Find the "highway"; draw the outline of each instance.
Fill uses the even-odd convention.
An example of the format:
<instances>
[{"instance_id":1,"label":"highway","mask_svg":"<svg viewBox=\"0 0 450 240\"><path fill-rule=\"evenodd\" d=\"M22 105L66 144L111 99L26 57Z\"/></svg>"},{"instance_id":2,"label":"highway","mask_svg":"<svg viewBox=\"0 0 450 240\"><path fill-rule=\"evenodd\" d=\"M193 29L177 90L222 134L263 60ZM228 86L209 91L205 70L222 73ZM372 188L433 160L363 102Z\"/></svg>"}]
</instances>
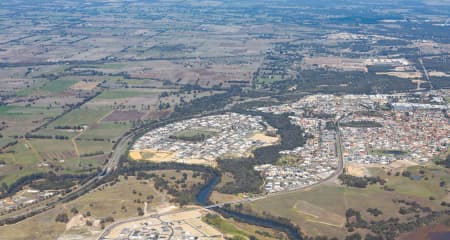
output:
<instances>
[{"instance_id":1,"label":"highway","mask_svg":"<svg viewBox=\"0 0 450 240\"><path fill-rule=\"evenodd\" d=\"M6 222L19 222L12 220L17 219L21 221L27 218L49 210L62 203L68 202L81 196L93 189L104 179L114 173L117 169L122 155L127 152L129 145L134 137L146 130L148 126L143 126L143 127L136 129L120 138L114 148L108 161L99 173L71 192L64 195L58 195L51 198L42 203L31 205L13 212L0 216L0 223L11 224ZM164 125L172 122L179 121L190 118L194 118L218 113L224 111L221 109L217 109L215 110L191 116L187 116L179 119L170 119L157 122L156 125ZM229 109L228 105L225 109Z\"/></svg>"},{"instance_id":2,"label":"highway","mask_svg":"<svg viewBox=\"0 0 450 240\"><path fill-rule=\"evenodd\" d=\"M65 195L59 195L54 197L48 201L45 202L45 204L38 205L34 205L27 207L25 211L22 210L19 214L9 214L0 216L0 221L8 219L24 219L46 211L53 208L57 205L61 203L67 202L81 196L86 193L94 187L105 178L111 174L116 170L120 160L122 154L126 151L128 147L128 143L133 139L134 133L130 133L129 135L123 137L117 145L115 149L107 163L99 173L73 191Z\"/></svg>"}]
</instances>

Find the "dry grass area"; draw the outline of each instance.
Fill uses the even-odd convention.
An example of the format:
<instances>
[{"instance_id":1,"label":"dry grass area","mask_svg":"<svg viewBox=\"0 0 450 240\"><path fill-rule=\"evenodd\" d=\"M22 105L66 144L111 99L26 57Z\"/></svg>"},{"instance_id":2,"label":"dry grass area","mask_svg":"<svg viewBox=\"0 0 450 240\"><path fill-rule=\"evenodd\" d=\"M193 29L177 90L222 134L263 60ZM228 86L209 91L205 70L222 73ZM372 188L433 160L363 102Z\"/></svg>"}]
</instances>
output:
<instances>
[{"instance_id":1,"label":"dry grass area","mask_svg":"<svg viewBox=\"0 0 450 240\"><path fill-rule=\"evenodd\" d=\"M266 144L271 145L277 143L280 139L281 138L277 137L268 136L262 133L257 133L250 137L251 140L260 141L264 142Z\"/></svg>"},{"instance_id":2,"label":"dry grass area","mask_svg":"<svg viewBox=\"0 0 450 240\"><path fill-rule=\"evenodd\" d=\"M413 79L419 79L423 77L422 73L418 71L413 71L415 72L378 72L375 74L380 75L385 75L392 76L400 78Z\"/></svg>"},{"instance_id":3,"label":"dry grass area","mask_svg":"<svg viewBox=\"0 0 450 240\"><path fill-rule=\"evenodd\" d=\"M92 90L96 88L100 83L101 82L95 81L90 82L84 81L79 81L70 87L70 89L75 90L91 91Z\"/></svg>"},{"instance_id":4,"label":"dry grass area","mask_svg":"<svg viewBox=\"0 0 450 240\"><path fill-rule=\"evenodd\" d=\"M359 164L348 164L345 169L345 170L347 174L359 177L368 176L371 174L367 171L366 166Z\"/></svg>"},{"instance_id":5,"label":"dry grass area","mask_svg":"<svg viewBox=\"0 0 450 240\"><path fill-rule=\"evenodd\" d=\"M432 77L450 77L450 74L443 72L435 71L432 71L428 72L429 76Z\"/></svg>"},{"instance_id":6,"label":"dry grass area","mask_svg":"<svg viewBox=\"0 0 450 240\"><path fill-rule=\"evenodd\" d=\"M406 160L397 160L390 164L386 167L387 170L396 171L401 171L409 167L416 166L418 165L418 163Z\"/></svg>"},{"instance_id":7,"label":"dry grass area","mask_svg":"<svg viewBox=\"0 0 450 240\"><path fill-rule=\"evenodd\" d=\"M300 214L305 215L306 222L307 221L332 226L340 228L344 227L345 221L345 217L341 215L330 212L327 210L311 203L304 201L300 200L295 203L294 207Z\"/></svg>"},{"instance_id":8,"label":"dry grass area","mask_svg":"<svg viewBox=\"0 0 450 240\"><path fill-rule=\"evenodd\" d=\"M213 191L211 194L210 199L211 202L216 203L227 202L234 201L242 199L242 198L236 195L228 194L221 193L217 191Z\"/></svg>"},{"instance_id":9,"label":"dry grass area","mask_svg":"<svg viewBox=\"0 0 450 240\"><path fill-rule=\"evenodd\" d=\"M362 71L367 72L366 64L363 59L357 59L340 57L332 56L316 56L312 57L305 57L302 61L302 66L306 69L313 69L319 67L327 67L347 71Z\"/></svg>"},{"instance_id":10,"label":"dry grass area","mask_svg":"<svg viewBox=\"0 0 450 240\"><path fill-rule=\"evenodd\" d=\"M130 157L134 160L144 160L158 162L167 162L172 161L174 160L175 152L163 151L151 149L145 149L143 150L131 150L129 154Z\"/></svg>"},{"instance_id":11,"label":"dry grass area","mask_svg":"<svg viewBox=\"0 0 450 240\"><path fill-rule=\"evenodd\" d=\"M159 163L166 162L177 162L187 164L191 164L206 165L215 167L217 164L215 160L213 159L194 158L176 159L176 152L163 151L159 150L149 149L145 149L143 150L131 150L129 153L130 158L134 160L140 160L151 161Z\"/></svg>"}]
</instances>

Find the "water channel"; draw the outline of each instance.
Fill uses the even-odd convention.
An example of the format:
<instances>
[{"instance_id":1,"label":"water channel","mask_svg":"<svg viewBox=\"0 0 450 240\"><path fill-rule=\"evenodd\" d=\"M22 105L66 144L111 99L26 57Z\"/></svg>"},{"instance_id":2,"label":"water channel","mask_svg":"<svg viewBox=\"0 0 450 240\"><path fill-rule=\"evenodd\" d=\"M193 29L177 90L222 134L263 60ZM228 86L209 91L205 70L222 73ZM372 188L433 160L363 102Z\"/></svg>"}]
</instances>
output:
<instances>
[{"instance_id":1,"label":"water channel","mask_svg":"<svg viewBox=\"0 0 450 240\"><path fill-rule=\"evenodd\" d=\"M282 232L286 233L291 240L303 240L297 229L291 226L280 223L272 220L259 217L238 212L220 207L212 209L223 215L229 216L239 221L254 225L275 229ZM212 179L200 190L196 197L197 202L203 206L211 205L211 202L209 201L209 197L217 184L219 183L220 179L220 175L214 175Z\"/></svg>"}]
</instances>

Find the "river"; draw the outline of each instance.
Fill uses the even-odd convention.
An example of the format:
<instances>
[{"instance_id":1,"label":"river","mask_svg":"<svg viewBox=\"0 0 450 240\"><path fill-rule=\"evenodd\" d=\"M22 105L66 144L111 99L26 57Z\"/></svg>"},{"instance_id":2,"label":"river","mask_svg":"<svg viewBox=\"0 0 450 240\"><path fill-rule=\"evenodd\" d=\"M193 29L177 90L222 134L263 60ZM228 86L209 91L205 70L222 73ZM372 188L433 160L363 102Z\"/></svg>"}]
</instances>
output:
<instances>
[{"instance_id":1,"label":"river","mask_svg":"<svg viewBox=\"0 0 450 240\"><path fill-rule=\"evenodd\" d=\"M230 216L236 220L250 224L275 229L286 233L291 240L301 240L303 239L295 228L272 220L259 217L238 212L223 208L217 207L213 209L223 215ZM210 205L209 197L217 184L219 183L220 179L220 175L215 175L199 192L196 197L197 202L201 205L204 206Z\"/></svg>"}]
</instances>

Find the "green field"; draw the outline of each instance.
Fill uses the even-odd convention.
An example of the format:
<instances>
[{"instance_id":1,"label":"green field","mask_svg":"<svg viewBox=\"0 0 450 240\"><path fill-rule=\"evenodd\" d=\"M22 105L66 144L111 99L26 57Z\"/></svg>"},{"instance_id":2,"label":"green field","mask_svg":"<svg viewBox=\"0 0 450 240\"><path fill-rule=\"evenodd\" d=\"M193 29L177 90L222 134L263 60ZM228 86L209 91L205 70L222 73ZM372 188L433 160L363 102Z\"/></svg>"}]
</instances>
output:
<instances>
[{"instance_id":1,"label":"green field","mask_svg":"<svg viewBox=\"0 0 450 240\"><path fill-rule=\"evenodd\" d=\"M229 234L242 239L247 239L247 234L243 231L239 229L232 224L221 217L221 216L213 214L209 214L202 218L203 221L217 229L221 232L225 234Z\"/></svg>"},{"instance_id":2,"label":"green field","mask_svg":"<svg viewBox=\"0 0 450 240\"><path fill-rule=\"evenodd\" d=\"M256 83L259 84L272 84L276 82L284 80L281 75L275 75L271 77L259 77L256 79Z\"/></svg>"},{"instance_id":3,"label":"green field","mask_svg":"<svg viewBox=\"0 0 450 240\"><path fill-rule=\"evenodd\" d=\"M192 141L194 142L203 141L209 138L218 134L218 132L216 131L211 130L207 129L188 129L175 133L169 137L177 140L188 141Z\"/></svg>"},{"instance_id":4,"label":"green field","mask_svg":"<svg viewBox=\"0 0 450 240\"><path fill-rule=\"evenodd\" d=\"M408 153L409 152L401 150L393 149L371 149L369 152L369 154L376 155L404 155Z\"/></svg>"},{"instance_id":5,"label":"green field","mask_svg":"<svg viewBox=\"0 0 450 240\"><path fill-rule=\"evenodd\" d=\"M45 114L48 110L47 108L41 107L27 107L21 106L7 105L4 105L0 106L0 115L3 117L14 116L33 115L41 115Z\"/></svg>"},{"instance_id":6,"label":"green field","mask_svg":"<svg viewBox=\"0 0 450 240\"><path fill-rule=\"evenodd\" d=\"M106 154L110 152L112 149L113 144L111 142L103 141L89 141L77 140L76 142L81 155L86 154L102 151Z\"/></svg>"},{"instance_id":7,"label":"green field","mask_svg":"<svg viewBox=\"0 0 450 240\"><path fill-rule=\"evenodd\" d=\"M0 182L4 182L9 185L15 181L19 178L36 172L42 172L47 170L45 169L41 169L37 167L37 166L40 161L39 155L32 151L29 147L25 142L20 142L14 146L9 148L11 152L7 153L1 153L0 158L6 162L6 166L0 168Z\"/></svg>"},{"instance_id":8,"label":"green field","mask_svg":"<svg viewBox=\"0 0 450 240\"><path fill-rule=\"evenodd\" d=\"M232 219L228 218L224 218L218 215L214 214L206 214L202 219L203 221L212 226L227 236L232 236L232 240L241 240L239 239L245 240L250 238L250 236L254 236L258 239L266 240L273 239L287 239L285 236L267 229L261 228L251 225L240 223Z\"/></svg>"},{"instance_id":9,"label":"green field","mask_svg":"<svg viewBox=\"0 0 450 240\"><path fill-rule=\"evenodd\" d=\"M3 106L0 106L0 113L1 115L8 114L12 114L9 112L15 108L15 107L5 105L1 105Z\"/></svg>"},{"instance_id":10,"label":"green field","mask_svg":"<svg viewBox=\"0 0 450 240\"><path fill-rule=\"evenodd\" d=\"M42 86L40 89L47 92L52 93L57 93L65 91L67 89L77 82L76 80L63 80L59 79L57 80L51 81Z\"/></svg>"},{"instance_id":11,"label":"green field","mask_svg":"<svg viewBox=\"0 0 450 240\"><path fill-rule=\"evenodd\" d=\"M127 131L131 128L131 124L118 123L108 122L102 122L98 124L96 124L90 128L87 129L85 133L81 136L78 138L83 139L85 139L102 138L106 140L113 140L118 138Z\"/></svg>"},{"instance_id":12,"label":"green field","mask_svg":"<svg viewBox=\"0 0 450 240\"><path fill-rule=\"evenodd\" d=\"M60 118L48 127L52 129L56 126L62 126L67 125L72 126L89 125L94 123L100 119L106 114L111 111L111 109L106 107L99 108L89 107L82 107L74 110Z\"/></svg>"}]
</instances>

